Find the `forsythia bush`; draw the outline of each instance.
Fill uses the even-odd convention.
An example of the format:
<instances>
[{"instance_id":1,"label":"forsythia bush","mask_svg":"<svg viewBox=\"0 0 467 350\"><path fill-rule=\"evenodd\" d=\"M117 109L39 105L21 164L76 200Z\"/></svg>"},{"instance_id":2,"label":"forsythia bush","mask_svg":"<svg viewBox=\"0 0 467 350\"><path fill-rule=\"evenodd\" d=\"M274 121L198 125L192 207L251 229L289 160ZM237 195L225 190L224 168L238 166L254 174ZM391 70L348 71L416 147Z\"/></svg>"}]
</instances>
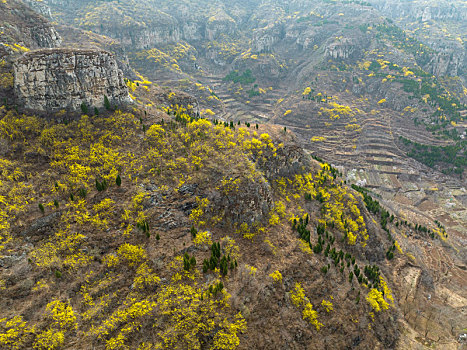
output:
<instances>
[{"instance_id":1,"label":"forsythia bush","mask_svg":"<svg viewBox=\"0 0 467 350\"><path fill-rule=\"evenodd\" d=\"M193 243L196 245L212 245L212 243L211 234L207 231L197 232L195 239L194 237Z\"/></svg>"},{"instance_id":2,"label":"forsythia bush","mask_svg":"<svg viewBox=\"0 0 467 350\"><path fill-rule=\"evenodd\" d=\"M290 292L290 297L292 301L293 304L297 307L299 307L305 300L305 292L300 283L296 283L295 286L294 290Z\"/></svg>"},{"instance_id":3,"label":"forsythia bush","mask_svg":"<svg viewBox=\"0 0 467 350\"><path fill-rule=\"evenodd\" d=\"M326 300L322 300L321 305L326 309L326 313L327 312L333 311L333 306L332 302Z\"/></svg>"},{"instance_id":4,"label":"forsythia bush","mask_svg":"<svg viewBox=\"0 0 467 350\"><path fill-rule=\"evenodd\" d=\"M368 294L366 298L367 301L376 312L378 312L382 310L387 310L389 307L389 305L384 298L382 292L374 288L372 288Z\"/></svg>"},{"instance_id":5,"label":"forsythia bush","mask_svg":"<svg viewBox=\"0 0 467 350\"><path fill-rule=\"evenodd\" d=\"M5 318L0 319L0 347L7 349L20 349L24 347L24 343L30 334L34 332L34 328L30 328L21 316L15 316L9 320Z\"/></svg>"},{"instance_id":6,"label":"forsythia bush","mask_svg":"<svg viewBox=\"0 0 467 350\"><path fill-rule=\"evenodd\" d=\"M42 332L38 334L34 343L34 348L42 350L54 350L60 348L64 344L65 338L64 333L56 330L52 328Z\"/></svg>"},{"instance_id":7,"label":"forsythia bush","mask_svg":"<svg viewBox=\"0 0 467 350\"><path fill-rule=\"evenodd\" d=\"M145 249L139 246L134 245L126 243L125 243L118 248L117 253L120 258L124 259L128 262L130 266L134 266L136 265L144 259L146 258L146 253Z\"/></svg>"},{"instance_id":8,"label":"forsythia bush","mask_svg":"<svg viewBox=\"0 0 467 350\"><path fill-rule=\"evenodd\" d=\"M275 282L282 282L282 274L278 271L277 270L275 271L269 275Z\"/></svg>"},{"instance_id":9,"label":"forsythia bush","mask_svg":"<svg viewBox=\"0 0 467 350\"><path fill-rule=\"evenodd\" d=\"M318 330L324 325L318 321L318 315L317 311L313 309L313 306L305 295L305 292L300 283L296 283L294 289L290 293L290 297L293 304L297 307L303 307L302 316L304 320L308 320L311 324L315 326L316 330Z\"/></svg>"},{"instance_id":10,"label":"forsythia bush","mask_svg":"<svg viewBox=\"0 0 467 350\"><path fill-rule=\"evenodd\" d=\"M49 303L46 307L46 315L53 320L54 325L62 329L72 329L77 327L76 322L76 317L71 306L66 303L62 302L58 300L56 300Z\"/></svg>"},{"instance_id":11,"label":"forsythia bush","mask_svg":"<svg viewBox=\"0 0 467 350\"><path fill-rule=\"evenodd\" d=\"M319 330L323 325L322 323L318 321L318 314L316 310L313 310L313 306L309 301L305 306L303 310L303 318L304 320L308 320L311 324L315 326L316 330L319 331Z\"/></svg>"}]
</instances>

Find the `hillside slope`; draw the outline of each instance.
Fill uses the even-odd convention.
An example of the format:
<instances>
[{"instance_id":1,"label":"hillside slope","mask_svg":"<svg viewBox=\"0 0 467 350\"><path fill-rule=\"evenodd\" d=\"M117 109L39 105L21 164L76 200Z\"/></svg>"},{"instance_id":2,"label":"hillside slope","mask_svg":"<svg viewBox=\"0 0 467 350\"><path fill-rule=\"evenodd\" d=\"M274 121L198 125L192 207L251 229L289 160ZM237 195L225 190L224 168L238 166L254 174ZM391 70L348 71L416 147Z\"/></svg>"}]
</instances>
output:
<instances>
[{"instance_id":1,"label":"hillside slope","mask_svg":"<svg viewBox=\"0 0 467 350\"><path fill-rule=\"evenodd\" d=\"M396 307L386 283L395 265L386 262L384 247L392 244L371 220L358 194L343 187L333 168L314 163L293 144L292 136L270 127L232 129L203 119L195 120L178 109L175 122L166 114L154 117L117 112L101 117L84 117L67 125L44 122L33 117L21 119L13 113L4 111L2 117L2 138L10 140L2 162L2 215L5 220L2 229L2 309L7 311L1 324L3 346L50 348L57 346L86 348L91 344L98 348L150 347L231 349L240 343L240 348L278 348L282 346L322 348L326 344L339 344L341 348L355 344L364 349L375 343L381 348L393 347L397 340Z\"/></svg>"}]
</instances>

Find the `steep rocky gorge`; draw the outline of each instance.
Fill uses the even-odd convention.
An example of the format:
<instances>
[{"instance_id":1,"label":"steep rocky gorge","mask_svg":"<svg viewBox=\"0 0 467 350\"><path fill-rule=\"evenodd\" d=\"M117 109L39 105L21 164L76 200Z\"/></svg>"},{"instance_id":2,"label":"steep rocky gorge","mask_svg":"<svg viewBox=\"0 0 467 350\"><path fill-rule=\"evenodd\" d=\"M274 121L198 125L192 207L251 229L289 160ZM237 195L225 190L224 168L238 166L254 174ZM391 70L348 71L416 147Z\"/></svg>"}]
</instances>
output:
<instances>
[{"instance_id":1,"label":"steep rocky gorge","mask_svg":"<svg viewBox=\"0 0 467 350\"><path fill-rule=\"evenodd\" d=\"M467 20L467 15L461 8L466 6L459 3L453 3L449 1L434 1L427 6L427 4L422 2L410 1L380 0L369 0L373 5L388 16L395 19L400 18L405 18L408 20L416 20L427 21L432 19L441 20L450 20L463 21Z\"/></svg>"},{"instance_id":2,"label":"steep rocky gorge","mask_svg":"<svg viewBox=\"0 0 467 350\"><path fill-rule=\"evenodd\" d=\"M457 4L441 7L434 4L428 7L411 3L391 1L356 2L339 10L336 4L331 3L324 7L317 5L310 7L309 1L292 1L280 6L271 1L265 1L260 4L245 2L232 3L228 6L220 1L211 10L209 3L204 1L194 4L181 4L164 1L157 4L148 0L122 2L99 2L95 4L87 0L71 1L49 0L45 2L62 16L61 21L74 23L84 29L116 39L128 50L145 50L185 41L197 50L197 57L203 57L221 68L231 63L233 59L222 48L224 43L235 42L235 38L244 37L251 40L252 53L273 53L284 39L289 43L294 41L296 46L305 50L322 45L329 32L320 33L324 28L322 24L338 24L340 13L347 18L359 18L360 24L371 23L383 14L394 19L398 16L406 22L411 21L464 21L467 12ZM462 75L467 66L467 57L463 48L454 39L449 47L444 47L445 42L434 37L428 39L427 43L439 51L432 53L428 64L424 68L432 74L452 76ZM326 55L334 59L347 59L355 55L352 38L344 38L344 42L328 42L325 49ZM297 21L285 21L287 15L303 11L311 14ZM234 44L228 48L233 51L247 50L248 47L239 48ZM335 33L342 32L342 27L335 25ZM144 9L153 8L150 16ZM115 18L122 19L116 22Z\"/></svg>"},{"instance_id":3,"label":"steep rocky gorge","mask_svg":"<svg viewBox=\"0 0 467 350\"><path fill-rule=\"evenodd\" d=\"M465 37L467 18L467 7L465 2L440 1L422 2L413 1L407 2L391 0L370 0L372 5L388 17L400 23L406 28L412 30L419 40L438 51L433 56L428 68L432 74L439 76L445 75L453 77L458 76L466 83L467 61ZM417 29L422 26L422 30Z\"/></svg>"}]
</instances>

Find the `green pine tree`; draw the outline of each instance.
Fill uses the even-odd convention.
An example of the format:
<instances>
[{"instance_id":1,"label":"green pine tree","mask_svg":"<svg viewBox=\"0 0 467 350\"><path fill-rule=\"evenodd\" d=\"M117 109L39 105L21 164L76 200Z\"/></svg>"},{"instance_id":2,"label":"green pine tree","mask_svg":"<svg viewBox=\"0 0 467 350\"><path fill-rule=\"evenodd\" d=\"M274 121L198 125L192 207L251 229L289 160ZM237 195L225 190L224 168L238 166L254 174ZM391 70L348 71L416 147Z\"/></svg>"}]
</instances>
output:
<instances>
[{"instance_id":1,"label":"green pine tree","mask_svg":"<svg viewBox=\"0 0 467 350\"><path fill-rule=\"evenodd\" d=\"M110 107L110 102L107 96L105 94L104 96L104 108L105 106L106 110L110 110L111 106Z\"/></svg>"},{"instance_id":2,"label":"green pine tree","mask_svg":"<svg viewBox=\"0 0 467 350\"><path fill-rule=\"evenodd\" d=\"M81 109L83 114L87 115L88 113L88 107L84 101L81 105Z\"/></svg>"}]
</instances>

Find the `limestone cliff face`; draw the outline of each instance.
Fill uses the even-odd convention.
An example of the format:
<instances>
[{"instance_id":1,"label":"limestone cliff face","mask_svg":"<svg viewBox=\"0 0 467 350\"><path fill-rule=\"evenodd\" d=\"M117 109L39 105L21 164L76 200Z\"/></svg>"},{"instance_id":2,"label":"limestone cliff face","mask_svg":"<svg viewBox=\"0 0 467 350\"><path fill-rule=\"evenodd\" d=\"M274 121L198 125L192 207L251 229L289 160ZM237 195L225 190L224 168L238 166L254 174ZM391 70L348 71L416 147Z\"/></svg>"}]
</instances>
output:
<instances>
[{"instance_id":1,"label":"limestone cliff face","mask_svg":"<svg viewBox=\"0 0 467 350\"><path fill-rule=\"evenodd\" d=\"M89 106L98 108L104 106L104 96L106 95L112 104L122 104L130 101L128 91L123 78L123 73L118 68L115 58L110 53L103 51L91 50L44 49L26 53L14 63L14 87L17 100L24 108L50 112L61 110L78 110L83 102Z\"/></svg>"},{"instance_id":2,"label":"limestone cliff face","mask_svg":"<svg viewBox=\"0 0 467 350\"><path fill-rule=\"evenodd\" d=\"M43 17L21 2L14 0L6 2L0 2L0 10L1 18L0 43L4 43L12 45L17 44L30 49L43 48L50 48L59 47L62 41L60 36L52 25Z\"/></svg>"},{"instance_id":3,"label":"limestone cliff face","mask_svg":"<svg viewBox=\"0 0 467 350\"><path fill-rule=\"evenodd\" d=\"M15 0L4 1L0 1L0 60L2 63L0 66L0 100L12 104L16 103L14 95L13 72L13 61L25 51L32 49L49 48L55 48L61 45L62 39L55 29L44 17L37 13L23 2ZM30 0L34 5L35 1Z\"/></svg>"},{"instance_id":4,"label":"limestone cliff face","mask_svg":"<svg viewBox=\"0 0 467 350\"><path fill-rule=\"evenodd\" d=\"M281 40L282 36L282 30L283 30L282 26L273 26L272 28L262 29L257 30L253 33L252 48L253 52L264 53L268 53L273 51L273 47L277 42Z\"/></svg>"},{"instance_id":5,"label":"limestone cliff face","mask_svg":"<svg viewBox=\"0 0 467 350\"><path fill-rule=\"evenodd\" d=\"M182 40L192 41L205 40L213 41L225 35L236 35L237 28L236 21L224 10L220 8L213 12L209 12L210 5L206 2L206 8L199 9L196 4L183 4L179 2L147 0L132 0L116 2L110 2L107 6L104 1L78 0L44 0L54 11L63 14L61 21L72 23L76 17L80 17L79 26L84 29L116 39L127 49L138 50L146 49L178 42ZM195 7L197 12L193 13Z\"/></svg>"},{"instance_id":6,"label":"limestone cliff face","mask_svg":"<svg viewBox=\"0 0 467 350\"><path fill-rule=\"evenodd\" d=\"M352 41L352 40L347 39L336 42L333 42L327 46L326 45L325 54L327 57L331 57L335 59L346 59L351 57L357 49L357 47Z\"/></svg>"},{"instance_id":7,"label":"limestone cliff face","mask_svg":"<svg viewBox=\"0 0 467 350\"><path fill-rule=\"evenodd\" d=\"M36 0L21 0L26 4L32 9L43 16L49 19L53 18L52 17L51 11L49 6L42 1Z\"/></svg>"},{"instance_id":8,"label":"limestone cliff face","mask_svg":"<svg viewBox=\"0 0 467 350\"><path fill-rule=\"evenodd\" d=\"M45 25L43 26L38 26L31 29L31 36L34 41L39 47L44 48L50 48L59 47L62 41L62 39L53 26L49 25Z\"/></svg>"},{"instance_id":9,"label":"limestone cliff face","mask_svg":"<svg viewBox=\"0 0 467 350\"><path fill-rule=\"evenodd\" d=\"M222 35L229 35L229 36L234 34L236 28L236 24L234 20L223 11L219 11L216 15L209 18L206 24L205 37L206 39L211 41L216 39Z\"/></svg>"},{"instance_id":10,"label":"limestone cliff face","mask_svg":"<svg viewBox=\"0 0 467 350\"><path fill-rule=\"evenodd\" d=\"M446 53L437 53L433 58L427 66L432 74L438 76L457 76L459 69L461 65L461 59L454 54Z\"/></svg>"},{"instance_id":11,"label":"limestone cliff face","mask_svg":"<svg viewBox=\"0 0 467 350\"><path fill-rule=\"evenodd\" d=\"M429 3L423 2L415 3L411 1L389 0L371 0L372 4L383 13L390 17L395 19L400 18L405 18L410 21L417 20L425 21L434 20L451 20L462 21L467 19L467 14L465 11L465 7L460 3L452 3L449 1L440 1Z\"/></svg>"},{"instance_id":12,"label":"limestone cliff face","mask_svg":"<svg viewBox=\"0 0 467 350\"><path fill-rule=\"evenodd\" d=\"M105 31L100 34L102 34L114 37L120 41L125 46L140 49L147 49L155 46L179 41L181 37L179 28L174 25L164 26L151 28L133 29L132 28L125 30L115 32L111 30L106 32ZM99 30L95 31L99 33Z\"/></svg>"},{"instance_id":13,"label":"limestone cliff face","mask_svg":"<svg viewBox=\"0 0 467 350\"><path fill-rule=\"evenodd\" d=\"M432 35L428 34L420 35L415 34L418 40L437 51L428 64L422 66L427 71L438 76L458 76L465 82L465 72L467 65L466 45L461 41L456 40L457 36L461 37L463 32L465 34L467 19L467 3L453 0L423 1L416 2L412 1L392 0L369 0L380 12L393 19L399 23L413 30L415 26L422 27L425 23L430 25L434 28L439 27L431 22L439 22L448 27L457 28L449 36L439 33L435 28ZM454 34L457 30L459 34Z\"/></svg>"}]
</instances>

